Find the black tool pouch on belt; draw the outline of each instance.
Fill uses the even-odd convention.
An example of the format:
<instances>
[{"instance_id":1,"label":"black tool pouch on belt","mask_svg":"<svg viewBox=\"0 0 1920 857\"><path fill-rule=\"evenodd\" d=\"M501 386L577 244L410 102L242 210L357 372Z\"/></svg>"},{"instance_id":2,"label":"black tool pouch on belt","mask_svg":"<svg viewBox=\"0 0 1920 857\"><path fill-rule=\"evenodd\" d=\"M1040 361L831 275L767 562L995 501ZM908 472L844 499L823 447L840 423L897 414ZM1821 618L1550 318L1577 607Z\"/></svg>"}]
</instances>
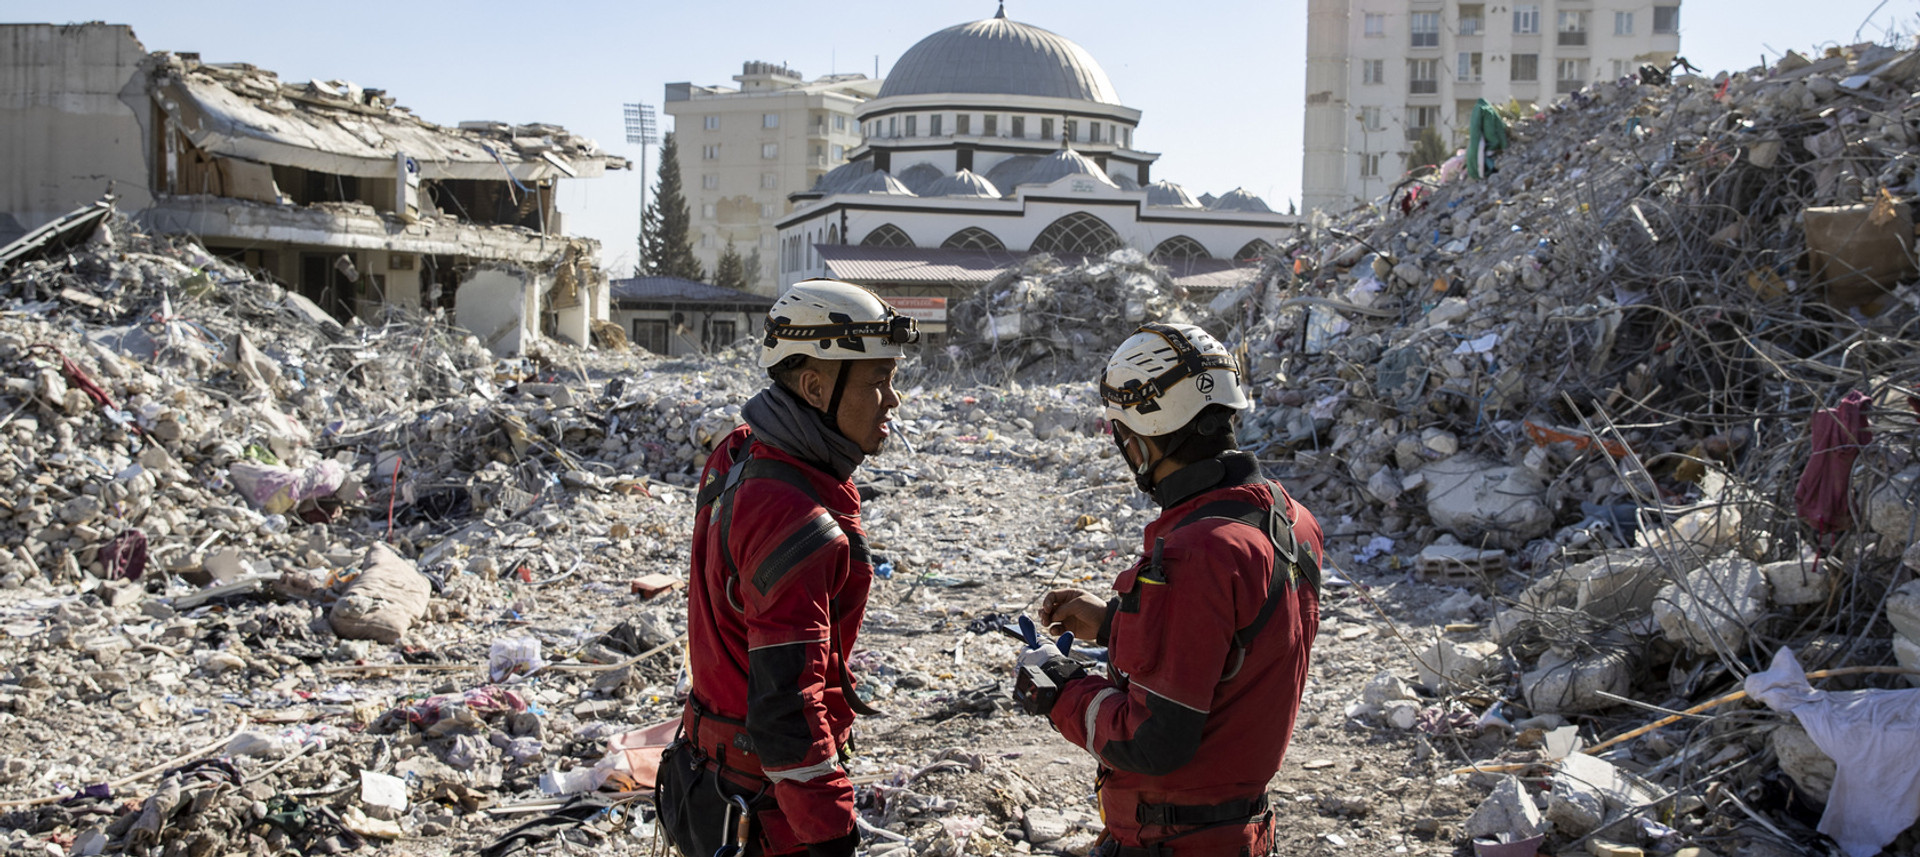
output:
<instances>
[{"instance_id":1,"label":"black tool pouch on belt","mask_svg":"<svg viewBox=\"0 0 1920 857\"><path fill-rule=\"evenodd\" d=\"M722 839L722 827L728 823L730 802L722 793L723 788L729 793L742 791L723 781L717 783L718 777L692 743L681 737L664 749L657 776L655 800L662 829L673 846L685 857L709 857L732 843L732 836Z\"/></svg>"}]
</instances>

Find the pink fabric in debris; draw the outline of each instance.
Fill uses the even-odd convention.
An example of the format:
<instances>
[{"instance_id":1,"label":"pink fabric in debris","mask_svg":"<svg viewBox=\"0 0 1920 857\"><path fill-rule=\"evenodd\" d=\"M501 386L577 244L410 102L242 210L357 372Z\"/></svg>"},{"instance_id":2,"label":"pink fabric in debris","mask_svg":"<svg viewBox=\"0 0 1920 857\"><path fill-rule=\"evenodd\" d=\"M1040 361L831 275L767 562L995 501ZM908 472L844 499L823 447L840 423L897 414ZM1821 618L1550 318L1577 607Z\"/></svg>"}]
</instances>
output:
<instances>
[{"instance_id":1,"label":"pink fabric in debris","mask_svg":"<svg viewBox=\"0 0 1920 857\"><path fill-rule=\"evenodd\" d=\"M1796 489L1795 498L1799 516L1818 533L1832 533L1847 529L1852 525L1849 500L1851 468L1860 450L1873 439L1866 426L1867 395L1854 389L1845 396L1837 407L1816 412L1811 422L1812 454Z\"/></svg>"}]
</instances>

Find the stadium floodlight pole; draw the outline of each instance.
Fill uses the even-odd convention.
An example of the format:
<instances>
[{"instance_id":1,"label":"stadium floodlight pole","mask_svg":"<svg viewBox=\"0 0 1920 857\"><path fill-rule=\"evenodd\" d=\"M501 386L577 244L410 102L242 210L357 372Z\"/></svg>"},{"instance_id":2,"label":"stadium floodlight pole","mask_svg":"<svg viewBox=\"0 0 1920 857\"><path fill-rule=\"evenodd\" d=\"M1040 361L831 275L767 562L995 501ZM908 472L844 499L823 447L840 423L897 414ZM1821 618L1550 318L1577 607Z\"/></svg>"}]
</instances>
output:
<instances>
[{"instance_id":1,"label":"stadium floodlight pole","mask_svg":"<svg viewBox=\"0 0 1920 857\"><path fill-rule=\"evenodd\" d=\"M626 143L641 146L640 161L641 178L639 240L637 247L644 248L645 230L644 216L647 203L648 161L648 147L658 144L655 110L652 105L640 103L625 103L623 107Z\"/></svg>"}]
</instances>

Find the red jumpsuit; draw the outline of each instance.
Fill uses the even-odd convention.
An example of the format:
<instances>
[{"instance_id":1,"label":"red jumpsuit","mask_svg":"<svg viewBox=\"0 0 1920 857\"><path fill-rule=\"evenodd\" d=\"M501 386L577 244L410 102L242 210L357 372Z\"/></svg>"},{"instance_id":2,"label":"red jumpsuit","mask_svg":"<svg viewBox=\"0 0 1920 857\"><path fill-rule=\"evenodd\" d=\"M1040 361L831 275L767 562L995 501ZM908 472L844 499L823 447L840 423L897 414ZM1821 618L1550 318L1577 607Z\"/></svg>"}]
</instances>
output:
<instances>
[{"instance_id":1,"label":"red jumpsuit","mask_svg":"<svg viewBox=\"0 0 1920 857\"><path fill-rule=\"evenodd\" d=\"M692 688L685 730L735 784L756 788L769 784L777 806L756 813L764 854L782 854L843 836L854 830L854 789L836 762L849 737L854 716L851 677L845 668L866 606L873 571L859 519L859 496L851 480L841 481L765 443L751 443L748 427L742 425L724 440L703 469L701 486L725 479L727 471L755 459L773 459L793 466L785 473L803 475L811 492L777 478L746 478L732 491L730 525L721 526L726 502L716 502L696 513L690 574L688 634ZM723 529L734 568L721 556ZM724 719L744 723L744 729L726 726ZM734 461L744 446L751 458Z\"/></svg>"},{"instance_id":2,"label":"red jumpsuit","mask_svg":"<svg viewBox=\"0 0 1920 857\"><path fill-rule=\"evenodd\" d=\"M1285 593L1246 650L1236 652L1235 632L1253 624L1267 598L1276 549L1265 531L1211 516L1176 527L1202 507L1223 500L1240 500L1270 510L1276 495L1282 498L1300 546L1322 559L1322 534L1313 515L1274 484L1270 494L1253 457L1230 452L1173 473L1154 491L1164 510L1144 533L1145 557L1116 579L1108 637L1112 679L1093 676L1067 683L1050 715L1053 725L1070 741L1094 754L1101 767L1098 790L1106 830L1123 848L1162 845L1174 855L1265 854L1271 846L1271 824L1232 808L1256 805L1264 813L1266 784L1282 764L1307 678L1310 649L1320 624L1315 574L1281 575ZM1152 569L1152 557L1161 538L1159 574ZM1166 823L1181 818L1207 818L1207 823Z\"/></svg>"}]
</instances>

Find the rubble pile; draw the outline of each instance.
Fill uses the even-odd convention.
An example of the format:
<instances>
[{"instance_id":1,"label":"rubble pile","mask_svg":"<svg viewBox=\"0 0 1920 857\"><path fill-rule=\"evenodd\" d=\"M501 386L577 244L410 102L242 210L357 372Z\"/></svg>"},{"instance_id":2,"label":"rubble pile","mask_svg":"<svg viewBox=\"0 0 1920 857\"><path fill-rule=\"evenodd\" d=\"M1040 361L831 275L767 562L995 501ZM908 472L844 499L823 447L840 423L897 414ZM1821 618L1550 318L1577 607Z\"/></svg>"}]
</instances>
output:
<instances>
[{"instance_id":1,"label":"rubble pile","mask_svg":"<svg viewBox=\"0 0 1920 857\"><path fill-rule=\"evenodd\" d=\"M1079 381L1093 377L1117 345L1141 322L1203 323L1208 315L1204 307L1193 304L1162 267L1134 248L1121 248L1103 256L1070 261L1042 253L1027 258L957 303L951 311L953 329L962 332L965 340L952 347L951 364L965 375L985 377L1000 384L1017 376L1028 380Z\"/></svg>"},{"instance_id":2,"label":"rubble pile","mask_svg":"<svg viewBox=\"0 0 1920 857\"><path fill-rule=\"evenodd\" d=\"M1270 458L1291 458L1282 476L1330 524L1330 545L1362 575L1410 571L1421 586L1460 586L1456 609L1408 641L1406 675L1431 696L1355 699L1349 714L1374 725L1473 738L1454 757L1491 787L1490 769L1546 777L1552 790L1498 788L1466 832L1548 838L1548 847L1673 847L1717 838L1739 852L1819 819L1825 757L1806 740L1767 739L1796 729L1791 718L1729 708L1693 715L1590 756L1577 748L1726 692L1789 648L1811 668L1846 668L1831 686L1892 694L1920 662L1900 623L1913 567L1897 560L1913 544L1917 359L1909 339L1920 308L1909 201L1920 193L1920 137L1908 114L1920 101L1920 53L1866 45L1713 78L1658 73L1594 85L1517 124L1490 178L1467 181L1450 168L1406 179L1376 206L1313 220L1255 284L1228 298L1229 341L1245 341L1261 408L1243 425L1242 442Z\"/></svg>"}]
</instances>

